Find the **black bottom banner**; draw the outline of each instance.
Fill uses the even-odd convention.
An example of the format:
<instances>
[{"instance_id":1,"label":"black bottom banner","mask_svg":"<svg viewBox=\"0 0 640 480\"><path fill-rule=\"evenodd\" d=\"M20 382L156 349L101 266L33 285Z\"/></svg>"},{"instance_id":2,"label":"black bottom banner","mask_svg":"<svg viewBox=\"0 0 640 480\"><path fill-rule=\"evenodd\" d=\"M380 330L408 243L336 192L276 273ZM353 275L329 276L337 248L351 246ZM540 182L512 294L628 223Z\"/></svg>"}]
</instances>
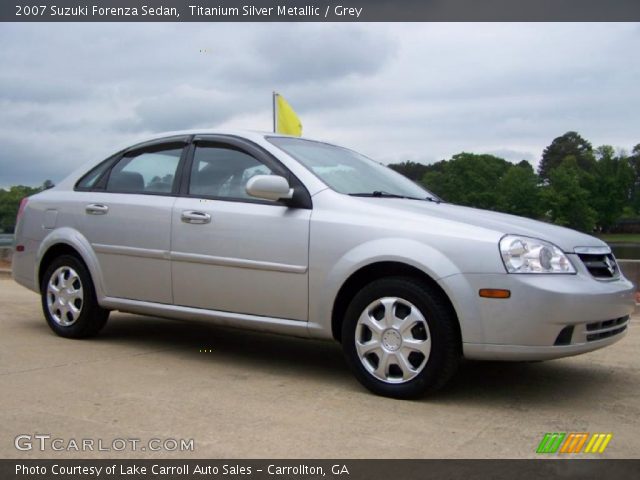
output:
<instances>
[{"instance_id":1,"label":"black bottom banner","mask_svg":"<svg viewBox=\"0 0 640 480\"><path fill-rule=\"evenodd\" d=\"M295 479L394 480L409 479L413 480L484 479L509 479L517 480L540 479L574 479L578 480L635 479L640 478L640 460L560 460L552 459L530 460L315 460L311 459L295 460L70 460L27 460L1 459L0 464L0 480L17 479L29 480L38 479L102 479L106 480L125 479L168 479L200 480L211 478L264 480Z\"/></svg>"}]
</instances>

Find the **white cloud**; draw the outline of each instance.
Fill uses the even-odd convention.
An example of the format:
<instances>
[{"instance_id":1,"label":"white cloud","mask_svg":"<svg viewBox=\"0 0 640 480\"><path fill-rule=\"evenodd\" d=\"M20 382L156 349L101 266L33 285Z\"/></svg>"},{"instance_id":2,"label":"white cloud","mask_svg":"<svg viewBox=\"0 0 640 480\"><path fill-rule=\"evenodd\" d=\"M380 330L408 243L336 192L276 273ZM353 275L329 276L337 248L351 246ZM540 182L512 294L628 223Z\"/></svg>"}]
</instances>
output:
<instances>
[{"instance_id":1,"label":"white cloud","mask_svg":"<svg viewBox=\"0 0 640 480\"><path fill-rule=\"evenodd\" d=\"M39 184L47 177L57 181L79 164L108 155L113 149L146 132L205 126L229 126L262 130L271 128L271 92L278 89L294 106L304 122L305 135L333 140L389 163L408 159L427 162L447 158L462 150L500 154L514 162L524 158L535 163L545 146L567 130L576 130L596 145L606 143L629 150L639 142L640 106L640 68L634 58L640 47L640 29L637 24L510 24L506 23L332 24L173 24L7 24L0 32L0 142L0 184L24 183Z\"/></svg>"}]
</instances>

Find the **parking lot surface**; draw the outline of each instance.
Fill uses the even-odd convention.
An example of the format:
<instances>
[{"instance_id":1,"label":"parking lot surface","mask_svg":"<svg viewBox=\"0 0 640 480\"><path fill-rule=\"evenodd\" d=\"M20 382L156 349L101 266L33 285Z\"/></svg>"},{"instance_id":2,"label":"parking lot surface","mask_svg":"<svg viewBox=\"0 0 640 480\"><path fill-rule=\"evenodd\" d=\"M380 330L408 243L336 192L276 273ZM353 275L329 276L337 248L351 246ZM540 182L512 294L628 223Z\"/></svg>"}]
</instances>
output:
<instances>
[{"instance_id":1,"label":"parking lot surface","mask_svg":"<svg viewBox=\"0 0 640 480\"><path fill-rule=\"evenodd\" d=\"M9 277L0 275L0 458L443 458L532 458L545 432L610 432L614 436L602 457L640 458L640 335L637 316L633 319L628 336L613 346L587 355L541 363L495 363L465 362L446 390L418 401L400 401L377 397L364 390L349 373L337 344L220 328L201 323L181 322L114 312L101 335L91 340L67 340L53 335L42 317L38 296L14 283ZM114 439L140 439L142 443L155 439L194 439L194 451L76 451L68 448L70 439L100 439L110 448ZM45 434L62 439L63 451L39 450L35 441L33 450L19 451L14 447L15 436Z\"/></svg>"}]
</instances>

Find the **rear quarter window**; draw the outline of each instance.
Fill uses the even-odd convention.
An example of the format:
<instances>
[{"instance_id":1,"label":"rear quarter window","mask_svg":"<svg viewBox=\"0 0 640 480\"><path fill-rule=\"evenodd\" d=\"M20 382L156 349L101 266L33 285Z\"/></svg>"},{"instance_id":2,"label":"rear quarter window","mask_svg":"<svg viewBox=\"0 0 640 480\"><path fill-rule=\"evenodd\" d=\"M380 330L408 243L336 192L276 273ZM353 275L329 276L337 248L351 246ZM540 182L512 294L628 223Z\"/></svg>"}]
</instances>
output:
<instances>
[{"instance_id":1,"label":"rear quarter window","mask_svg":"<svg viewBox=\"0 0 640 480\"><path fill-rule=\"evenodd\" d=\"M76 184L76 189L83 190L90 190L96 188L99 181L102 176L110 166L113 160L115 160L116 156L112 156L95 167L83 176Z\"/></svg>"}]
</instances>

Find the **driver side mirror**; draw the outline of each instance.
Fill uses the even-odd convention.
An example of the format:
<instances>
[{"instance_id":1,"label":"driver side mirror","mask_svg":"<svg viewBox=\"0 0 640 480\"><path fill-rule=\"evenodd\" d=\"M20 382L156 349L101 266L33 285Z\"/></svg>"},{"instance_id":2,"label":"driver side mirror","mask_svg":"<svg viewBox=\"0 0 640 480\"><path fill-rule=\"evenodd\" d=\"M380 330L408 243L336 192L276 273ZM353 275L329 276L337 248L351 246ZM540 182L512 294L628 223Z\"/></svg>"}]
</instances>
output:
<instances>
[{"instance_id":1,"label":"driver side mirror","mask_svg":"<svg viewBox=\"0 0 640 480\"><path fill-rule=\"evenodd\" d=\"M285 178L281 176L271 175L254 175L246 184L246 191L250 196L262 199L273 201L292 198L294 192Z\"/></svg>"}]
</instances>

